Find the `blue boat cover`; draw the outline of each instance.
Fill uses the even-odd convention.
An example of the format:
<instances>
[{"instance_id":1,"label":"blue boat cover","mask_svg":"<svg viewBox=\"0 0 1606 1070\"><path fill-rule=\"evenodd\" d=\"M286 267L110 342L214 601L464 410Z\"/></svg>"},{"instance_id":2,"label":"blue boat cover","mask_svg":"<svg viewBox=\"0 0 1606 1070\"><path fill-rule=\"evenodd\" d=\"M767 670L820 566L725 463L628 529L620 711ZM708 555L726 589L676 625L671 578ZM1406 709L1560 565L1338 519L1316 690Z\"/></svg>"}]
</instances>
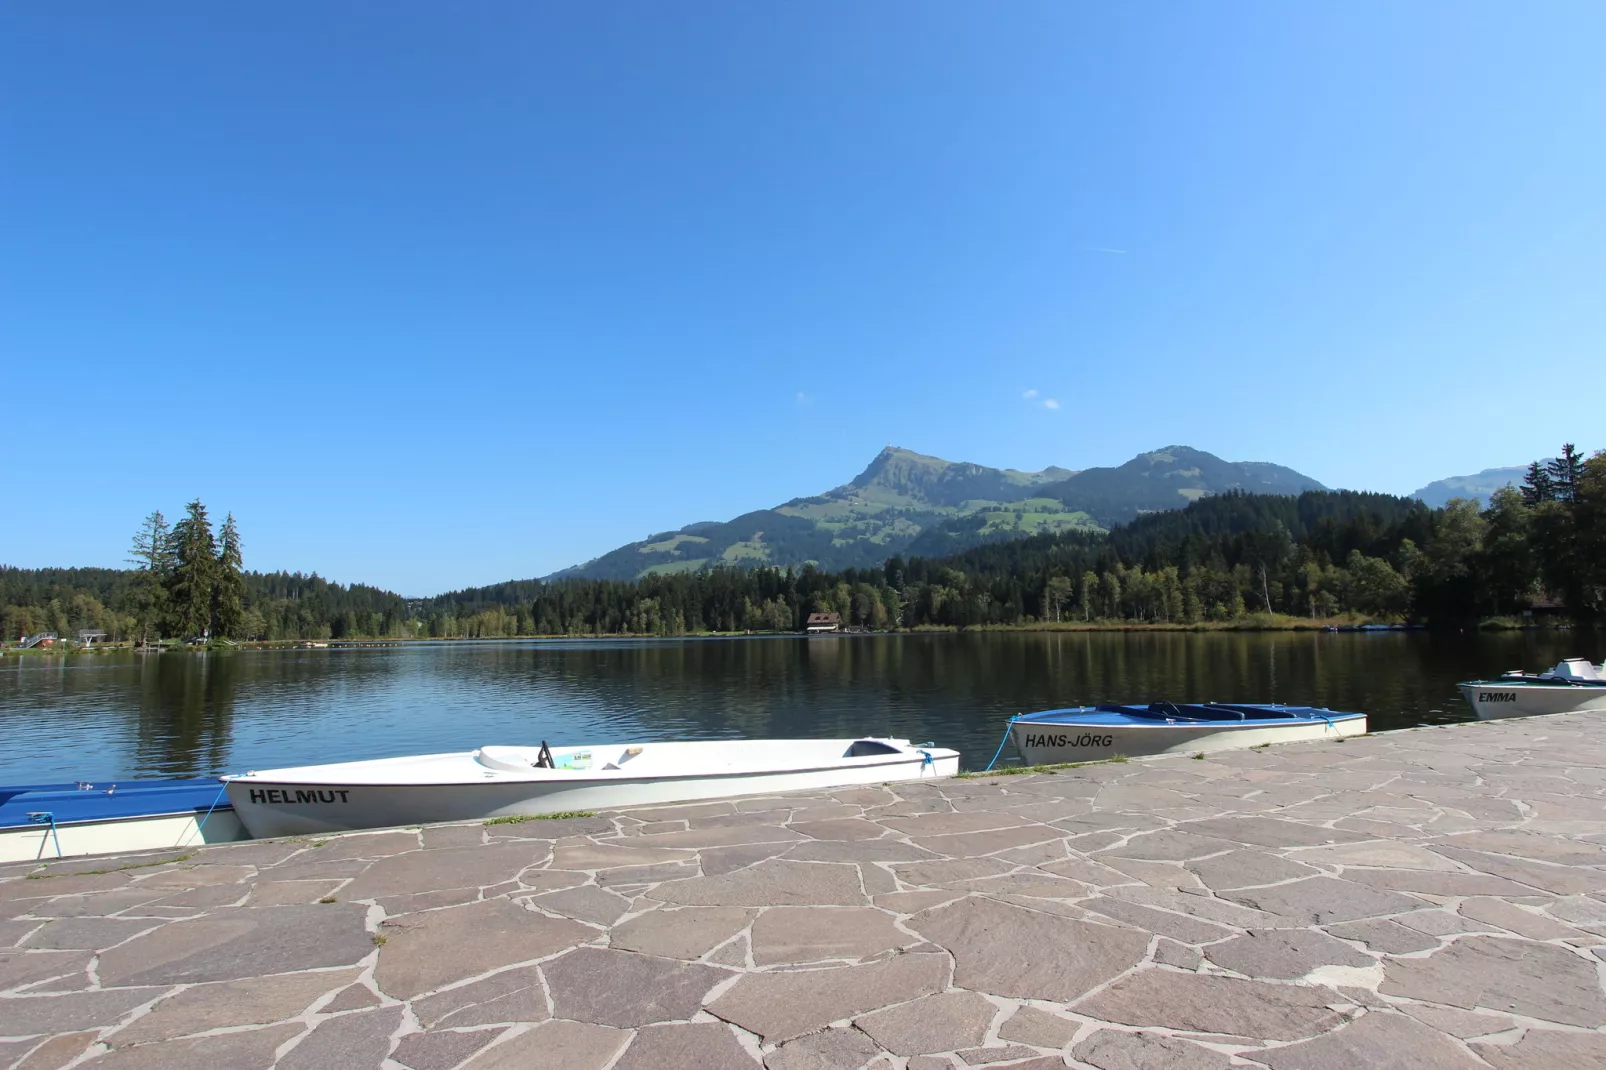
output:
<instances>
[{"instance_id":1,"label":"blue boat cover","mask_svg":"<svg viewBox=\"0 0 1606 1070\"><path fill-rule=\"evenodd\" d=\"M1136 725L1185 722L1221 722L1283 724L1346 721L1365 716L1359 713L1342 713L1320 708L1263 704L1182 703L1155 702L1147 705L1105 705L1044 711L1012 718L1019 722L1077 725Z\"/></svg>"},{"instance_id":2,"label":"blue boat cover","mask_svg":"<svg viewBox=\"0 0 1606 1070\"><path fill-rule=\"evenodd\" d=\"M222 792L223 784L216 778L109 782L92 784L65 784L0 786L0 830L38 824L27 815L33 813L50 813L57 825L81 822L233 809Z\"/></svg>"}]
</instances>

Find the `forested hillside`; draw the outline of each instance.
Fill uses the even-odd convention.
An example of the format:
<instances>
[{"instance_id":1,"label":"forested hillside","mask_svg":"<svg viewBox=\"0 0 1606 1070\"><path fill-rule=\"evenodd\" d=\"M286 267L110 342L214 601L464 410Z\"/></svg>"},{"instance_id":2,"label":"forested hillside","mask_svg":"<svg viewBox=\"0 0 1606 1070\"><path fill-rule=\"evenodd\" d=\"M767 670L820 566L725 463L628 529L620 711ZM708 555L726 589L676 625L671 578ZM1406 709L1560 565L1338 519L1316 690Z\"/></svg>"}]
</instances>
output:
<instances>
[{"instance_id":1,"label":"forested hillside","mask_svg":"<svg viewBox=\"0 0 1606 1070\"><path fill-rule=\"evenodd\" d=\"M1559 598L1574 618L1590 622L1606 616L1606 452L1585 460L1569 446L1554 462L1532 464L1520 489L1499 489L1485 510L1466 500L1435 510L1414 499L1348 491L1308 491L1296 497L1235 492L1207 497L1181 510L1151 513L1106 532L1064 532L984 545L943 557L893 557L873 567L841 570L719 567L626 580L518 581L407 602L395 594L360 585L344 587L311 575L245 573L240 636L265 639L376 636L476 637L601 634L676 635L709 631L798 630L809 611L839 612L847 624L870 629L1068 623L1196 623L1242 621L1257 614L1321 618L1348 615L1460 625ZM140 572L95 569L41 570L0 569L0 617L7 639L31 631L97 627L129 636L138 621Z\"/></svg>"}]
</instances>

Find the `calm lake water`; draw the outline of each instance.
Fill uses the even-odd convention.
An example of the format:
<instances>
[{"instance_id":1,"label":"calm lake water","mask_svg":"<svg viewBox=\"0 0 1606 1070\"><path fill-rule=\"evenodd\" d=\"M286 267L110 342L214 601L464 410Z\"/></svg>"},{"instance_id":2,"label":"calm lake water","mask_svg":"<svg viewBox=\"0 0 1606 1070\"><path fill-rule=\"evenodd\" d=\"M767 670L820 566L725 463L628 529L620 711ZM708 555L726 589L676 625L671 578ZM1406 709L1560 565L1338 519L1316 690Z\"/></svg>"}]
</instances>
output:
<instances>
[{"instance_id":1,"label":"calm lake water","mask_svg":"<svg viewBox=\"0 0 1606 1070\"><path fill-rule=\"evenodd\" d=\"M1548 631L1454 635L1415 633L991 633L815 638L473 642L383 648L194 654L10 657L0 658L0 784L211 774L285 765L468 749L484 744L589 743L705 738L894 735L959 748L970 769L987 765L1012 714L1081 703L1152 700L1276 701L1366 712L1373 731L1470 718L1453 685L1459 680L1521 667L1546 669L1565 656L1602 657L1599 633Z\"/></svg>"}]
</instances>

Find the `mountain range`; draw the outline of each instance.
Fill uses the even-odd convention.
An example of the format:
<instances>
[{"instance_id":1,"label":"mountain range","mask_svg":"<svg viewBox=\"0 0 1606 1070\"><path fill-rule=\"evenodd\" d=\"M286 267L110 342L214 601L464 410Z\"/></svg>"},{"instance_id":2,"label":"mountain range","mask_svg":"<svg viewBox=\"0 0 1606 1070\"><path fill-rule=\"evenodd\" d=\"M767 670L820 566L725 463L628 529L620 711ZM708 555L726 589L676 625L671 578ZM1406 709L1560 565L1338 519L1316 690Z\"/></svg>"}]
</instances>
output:
<instances>
[{"instance_id":1,"label":"mountain range","mask_svg":"<svg viewBox=\"0 0 1606 1070\"><path fill-rule=\"evenodd\" d=\"M816 496L797 499L722 522L700 522L631 543L547 578L634 579L654 573L689 571L716 564L794 566L812 563L825 570L875 566L894 554L935 556L1031 534L1077 530L1099 531L1149 512L1181 508L1202 497L1234 490L1289 495L1325 488L1318 482L1291 469L1264 462L1230 462L1188 446L1172 446L1139 455L1121 466L1076 470L1054 467L1032 473L949 461L889 445L852 481Z\"/></svg>"}]
</instances>

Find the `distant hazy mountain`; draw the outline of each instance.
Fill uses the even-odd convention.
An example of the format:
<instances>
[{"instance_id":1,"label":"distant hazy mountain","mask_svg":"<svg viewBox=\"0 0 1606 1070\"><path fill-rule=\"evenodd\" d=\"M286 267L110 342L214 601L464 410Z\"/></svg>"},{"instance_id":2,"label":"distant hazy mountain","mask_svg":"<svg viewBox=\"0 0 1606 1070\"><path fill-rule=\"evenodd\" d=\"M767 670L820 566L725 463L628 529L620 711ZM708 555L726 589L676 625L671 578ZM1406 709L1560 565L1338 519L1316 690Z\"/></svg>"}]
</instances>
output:
<instances>
[{"instance_id":1,"label":"distant hazy mountain","mask_svg":"<svg viewBox=\"0 0 1606 1070\"><path fill-rule=\"evenodd\" d=\"M1238 489L1262 493L1296 494L1322 485L1290 469L1256 462L1233 463L1187 447L1176 446L1138 456L1120 467L1076 471L1055 467L1031 473L944 460L893 447L886 448L854 480L816 497L802 498L722 522L701 522L626 545L549 578L576 577L631 579L650 573L692 570L717 563L796 566L811 562L827 570L875 566L894 554L935 555L1029 534L1077 529L1097 530L1151 511L1179 508L1205 495Z\"/></svg>"},{"instance_id":2,"label":"distant hazy mountain","mask_svg":"<svg viewBox=\"0 0 1606 1070\"><path fill-rule=\"evenodd\" d=\"M1505 486L1520 486L1527 472L1527 466L1517 466L1488 469L1472 475L1451 477L1433 482L1413 492L1410 496L1422 501L1431 508L1443 507L1451 498L1475 499L1481 508L1486 506L1490 497L1495 490Z\"/></svg>"}]
</instances>

